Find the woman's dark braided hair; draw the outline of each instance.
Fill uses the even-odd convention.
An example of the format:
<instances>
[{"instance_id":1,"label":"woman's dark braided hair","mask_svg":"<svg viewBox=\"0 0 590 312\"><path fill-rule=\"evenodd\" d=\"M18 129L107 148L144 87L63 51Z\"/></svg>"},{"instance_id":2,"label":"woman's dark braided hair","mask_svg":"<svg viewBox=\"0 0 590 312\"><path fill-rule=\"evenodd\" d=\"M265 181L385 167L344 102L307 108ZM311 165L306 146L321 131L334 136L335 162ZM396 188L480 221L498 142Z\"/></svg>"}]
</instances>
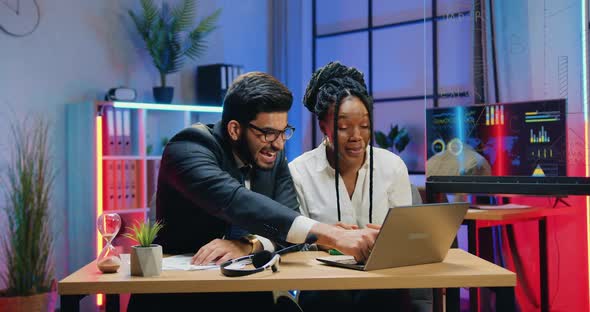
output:
<instances>
[{"instance_id":1,"label":"woman's dark braided hair","mask_svg":"<svg viewBox=\"0 0 590 312\"><path fill-rule=\"evenodd\" d=\"M335 174L335 182L337 201L338 217L338 221L341 221L341 215L339 197L339 162L337 132L338 130L338 113L341 102L348 96L357 96L365 106L369 114L370 128L370 135L369 144L370 148L369 157L370 167L369 222L372 223L373 196L373 115L372 106L373 102L367 91L366 84L362 73L355 68L346 66L338 62L331 62L314 72L307 86L303 101L306 108L318 117L318 120L325 120L327 114L331 105L334 107L334 130Z\"/></svg>"}]
</instances>

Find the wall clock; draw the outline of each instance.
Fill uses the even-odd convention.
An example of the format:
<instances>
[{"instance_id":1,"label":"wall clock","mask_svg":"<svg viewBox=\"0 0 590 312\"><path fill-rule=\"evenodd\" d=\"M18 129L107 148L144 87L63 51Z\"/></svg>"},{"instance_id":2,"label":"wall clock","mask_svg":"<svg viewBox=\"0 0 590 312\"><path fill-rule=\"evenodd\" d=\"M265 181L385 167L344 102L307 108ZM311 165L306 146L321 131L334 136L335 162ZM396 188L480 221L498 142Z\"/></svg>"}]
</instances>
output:
<instances>
[{"instance_id":1,"label":"wall clock","mask_svg":"<svg viewBox=\"0 0 590 312\"><path fill-rule=\"evenodd\" d=\"M0 0L0 31L14 37L24 37L34 32L38 27L40 20L40 9L37 0Z\"/></svg>"}]
</instances>

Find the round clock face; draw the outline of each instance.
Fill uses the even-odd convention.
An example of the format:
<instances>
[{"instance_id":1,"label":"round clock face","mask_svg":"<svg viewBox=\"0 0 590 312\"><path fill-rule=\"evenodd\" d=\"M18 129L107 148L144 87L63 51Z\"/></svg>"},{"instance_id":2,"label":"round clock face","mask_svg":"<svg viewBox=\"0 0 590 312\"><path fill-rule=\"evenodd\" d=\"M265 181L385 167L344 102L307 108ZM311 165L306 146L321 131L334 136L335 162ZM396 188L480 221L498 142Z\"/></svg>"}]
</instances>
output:
<instances>
[{"instance_id":1,"label":"round clock face","mask_svg":"<svg viewBox=\"0 0 590 312\"><path fill-rule=\"evenodd\" d=\"M31 34L38 26L40 18L40 11L36 0L0 0L0 30L5 33L12 36L19 37L25 36Z\"/></svg>"}]
</instances>

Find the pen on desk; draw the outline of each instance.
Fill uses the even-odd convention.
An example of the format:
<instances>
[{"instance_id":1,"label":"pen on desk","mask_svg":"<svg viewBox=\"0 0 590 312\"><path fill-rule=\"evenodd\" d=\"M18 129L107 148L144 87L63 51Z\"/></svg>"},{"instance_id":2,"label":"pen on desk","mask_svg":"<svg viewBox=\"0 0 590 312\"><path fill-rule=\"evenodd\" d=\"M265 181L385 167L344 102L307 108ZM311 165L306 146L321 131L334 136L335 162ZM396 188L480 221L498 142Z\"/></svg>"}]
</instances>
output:
<instances>
[{"instance_id":1,"label":"pen on desk","mask_svg":"<svg viewBox=\"0 0 590 312\"><path fill-rule=\"evenodd\" d=\"M336 249L329 249L328 252L330 255L343 255L343 253L342 253Z\"/></svg>"}]
</instances>

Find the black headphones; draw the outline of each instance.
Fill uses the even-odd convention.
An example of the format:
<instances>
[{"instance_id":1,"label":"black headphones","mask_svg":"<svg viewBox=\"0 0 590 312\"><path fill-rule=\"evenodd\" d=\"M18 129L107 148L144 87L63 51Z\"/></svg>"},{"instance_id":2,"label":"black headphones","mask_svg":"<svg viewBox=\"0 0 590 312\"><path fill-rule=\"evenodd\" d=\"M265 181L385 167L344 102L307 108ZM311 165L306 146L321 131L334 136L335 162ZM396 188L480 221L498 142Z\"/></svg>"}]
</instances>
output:
<instances>
[{"instance_id":1,"label":"black headphones","mask_svg":"<svg viewBox=\"0 0 590 312\"><path fill-rule=\"evenodd\" d=\"M266 268L271 267L273 273L279 270L280 255L277 253L273 253L265 250L254 254L241 257L227 261L221 264L220 269L223 275L230 277L244 276L264 271ZM252 269L242 269L243 265L247 265L251 264L255 267ZM238 268L231 268L232 264L238 266Z\"/></svg>"},{"instance_id":2,"label":"black headphones","mask_svg":"<svg viewBox=\"0 0 590 312\"><path fill-rule=\"evenodd\" d=\"M317 237L311 233L304 243L293 245L274 252L272 252L265 250L249 255L229 260L220 265L220 269L223 275L230 277L244 276L264 271L266 268L271 267L273 273L279 272L280 255L290 252L299 251L308 244L312 244L317 241ZM253 264L254 268L252 269L242 269L243 265ZM238 267L239 268L232 268L232 264Z\"/></svg>"}]
</instances>

